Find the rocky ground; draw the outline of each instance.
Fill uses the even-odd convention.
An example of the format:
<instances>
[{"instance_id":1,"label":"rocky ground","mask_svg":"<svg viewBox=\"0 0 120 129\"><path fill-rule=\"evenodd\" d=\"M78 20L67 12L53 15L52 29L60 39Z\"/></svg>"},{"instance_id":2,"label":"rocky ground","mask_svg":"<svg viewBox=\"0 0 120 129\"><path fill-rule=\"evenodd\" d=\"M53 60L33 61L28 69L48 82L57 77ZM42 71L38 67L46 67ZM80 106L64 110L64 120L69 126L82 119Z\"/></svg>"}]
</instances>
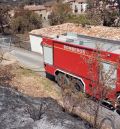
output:
<instances>
[{"instance_id":1,"label":"rocky ground","mask_svg":"<svg viewBox=\"0 0 120 129\"><path fill-rule=\"evenodd\" d=\"M50 98L34 98L27 96L24 95L10 88L0 86L0 129L90 129L91 127L88 123L83 120L82 119L71 116L69 113L65 112L64 112L63 108L59 105L58 105L57 101L54 100Z\"/></svg>"}]
</instances>

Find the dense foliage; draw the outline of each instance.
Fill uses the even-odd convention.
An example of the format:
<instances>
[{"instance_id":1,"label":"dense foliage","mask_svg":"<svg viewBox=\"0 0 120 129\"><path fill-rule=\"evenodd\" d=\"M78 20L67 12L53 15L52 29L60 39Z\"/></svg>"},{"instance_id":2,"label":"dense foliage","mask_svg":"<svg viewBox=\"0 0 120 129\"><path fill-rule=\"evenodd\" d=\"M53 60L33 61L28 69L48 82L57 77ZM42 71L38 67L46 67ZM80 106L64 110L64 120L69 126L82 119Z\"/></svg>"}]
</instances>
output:
<instances>
[{"instance_id":1,"label":"dense foliage","mask_svg":"<svg viewBox=\"0 0 120 129\"><path fill-rule=\"evenodd\" d=\"M66 22L67 17L69 16L72 10L71 9L69 4L63 3L60 1L61 2L57 2L53 7L53 10L51 16L49 17L50 21L49 19L50 23L50 25L54 25L61 24L65 22Z\"/></svg>"},{"instance_id":2,"label":"dense foliage","mask_svg":"<svg viewBox=\"0 0 120 129\"><path fill-rule=\"evenodd\" d=\"M18 33L23 33L27 31L32 31L30 30L41 28L42 26L42 22L41 17L37 14L33 12L25 10L21 10L23 9L16 11L15 15L12 19L11 24L11 28L13 32Z\"/></svg>"},{"instance_id":3,"label":"dense foliage","mask_svg":"<svg viewBox=\"0 0 120 129\"><path fill-rule=\"evenodd\" d=\"M92 20L93 22L91 23L94 23L98 25L103 24L101 25L108 26L119 26L120 19L119 16L119 4L118 6L114 4L117 4L117 1L103 0L98 1L96 0L88 0L88 11L87 9L88 18Z\"/></svg>"},{"instance_id":4,"label":"dense foliage","mask_svg":"<svg viewBox=\"0 0 120 129\"><path fill-rule=\"evenodd\" d=\"M5 32L4 29L5 26L9 26L9 19L10 21L9 13L8 13L10 9L8 6L6 6L0 5L0 32L4 33Z\"/></svg>"},{"instance_id":5,"label":"dense foliage","mask_svg":"<svg viewBox=\"0 0 120 129\"><path fill-rule=\"evenodd\" d=\"M50 17L50 24L53 25L60 24L66 22L71 22L79 24L82 24L83 26L88 25L96 25L113 26L120 26L119 10L119 6L115 7L114 6L114 2L112 3L109 2L109 0L99 0L101 1L93 0L87 0L88 4L86 12L82 14L73 14L69 4L64 4L61 2L56 3L53 8L53 11ZM110 8L109 6L110 4Z\"/></svg>"}]
</instances>

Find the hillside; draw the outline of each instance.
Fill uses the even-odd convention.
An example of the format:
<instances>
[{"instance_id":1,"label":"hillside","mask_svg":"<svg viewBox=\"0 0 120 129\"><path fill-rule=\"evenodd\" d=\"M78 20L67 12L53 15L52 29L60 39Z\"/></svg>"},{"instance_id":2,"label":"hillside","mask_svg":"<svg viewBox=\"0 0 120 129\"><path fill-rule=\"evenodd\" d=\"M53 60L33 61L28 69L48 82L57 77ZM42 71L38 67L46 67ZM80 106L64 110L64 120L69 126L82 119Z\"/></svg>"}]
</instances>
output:
<instances>
[{"instance_id":1,"label":"hillside","mask_svg":"<svg viewBox=\"0 0 120 129\"><path fill-rule=\"evenodd\" d=\"M0 96L3 96L1 97L0 98L0 129L90 129L90 124L80 118L75 118L66 112L64 112L61 106L56 101L51 98L33 98L20 93L10 88L0 86Z\"/></svg>"},{"instance_id":2,"label":"hillside","mask_svg":"<svg viewBox=\"0 0 120 129\"><path fill-rule=\"evenodd\" d=\"M53 82L49 80L30 70L19 67L17 63L14 63L10 65L5 65L5 62L4 65L0 65L0 118L0 129L91 129L91 127L89 123L80 117L76 117L73 115L64 110L62 106L60 105L60 101L62 101L61 93L57 86L55 87ZM10 77L12 77L12 80L10 80Z\"/></svg>"}]
</instances>

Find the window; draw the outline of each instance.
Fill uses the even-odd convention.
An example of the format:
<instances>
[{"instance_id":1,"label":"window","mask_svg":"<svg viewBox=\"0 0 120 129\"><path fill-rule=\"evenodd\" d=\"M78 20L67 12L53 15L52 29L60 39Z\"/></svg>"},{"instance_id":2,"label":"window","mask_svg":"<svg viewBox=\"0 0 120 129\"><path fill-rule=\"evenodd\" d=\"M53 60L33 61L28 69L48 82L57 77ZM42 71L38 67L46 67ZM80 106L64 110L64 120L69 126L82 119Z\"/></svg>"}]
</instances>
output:
<instances>
[{"instance_id":1,"label":"window","mask_svg":"<svg viewBox=\"0 0 120 129\"><path fill-rule=\"evenodd\" d=\"M77 13L78 12L78 8L75 4L75 8L74 12Z\"/></svg>"},{"instance_id":2,"label":"window","mask_svg":"<svg viewBox=\"0 0 120 129\"><path fill-rule=\"evenodd\" d=\"M41 19L42 18L42 14L40 14Z\"/></svg>"},{"instance_id":3,"label":"window","mask_svg":"<svg viewBox=\"0 0 120 129\"><path fill-rule=\"evenodd\" d=\"M48 64L53 65L53 48L51 47L43 46L44 56L44 62Z\"/></svg>"},{"instance_id":4,"label":"window","mask_svg":"<svg viewBox=\"0 0 120 129\"><path fill-rule=\"evenodd\" d=\"M83 12L83 3L81 3L81 12Z\"/></svg>"},{"instance_id":5,"label":"window","mask_svg":"<svg viewBox=\"0 0 120 129\"><path fill-rule=\"evenodd\" d=\"M105 84L103 85L114 89L115 88L116 88L117 73L117 69L115 65L109 63L101 62L100 67L100 81Z\"/></svg>"}]
</instances>

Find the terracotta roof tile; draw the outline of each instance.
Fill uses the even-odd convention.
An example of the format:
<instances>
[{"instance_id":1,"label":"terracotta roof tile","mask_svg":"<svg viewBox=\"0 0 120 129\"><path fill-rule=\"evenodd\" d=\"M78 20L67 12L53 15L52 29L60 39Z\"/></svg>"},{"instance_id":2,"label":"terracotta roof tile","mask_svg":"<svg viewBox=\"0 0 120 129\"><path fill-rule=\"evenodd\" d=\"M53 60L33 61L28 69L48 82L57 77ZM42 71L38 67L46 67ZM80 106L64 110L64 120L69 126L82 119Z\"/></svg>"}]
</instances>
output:
<instances>
[{"instance_id":1,"label":"terracotta roof tile","mask_svg":"<svg viewBox=\"0 0 120 129\"><path fill-rule=\"evenodd\" d=\"M36 11L41 10L46 10L45 6L43 5L28 5L23 8L26 10Z\"/></svg>"},{"instance_id":2,"label":"terracotta roof tile","mask_svg":"<svg viewBox=\"0 0 120 129\"><path fill-rule=\"evenodd\" d=\"M76 2L81 3L87 3L87 0L76 0Z\"/></svg>"},{"instance_id":3,"label":"terracotta roof tile","mask_svg":"<svg viewBox=\"0 0 120 129\"><path fill-rule=\"evenodd\" d=\"M91 28L87 27L89 28L86 27L78 26L72 23L66 23L64 24L55 26L51 26L46 28L39 29L31 31L30 34L38 35L48 37L54 37L52 36L63 34L69 32L73 32L79 34L91 36L96 37L116 40L120 40L120 28L109 27L97 26L91 26Z\"/></svg>"}]
</instances>

